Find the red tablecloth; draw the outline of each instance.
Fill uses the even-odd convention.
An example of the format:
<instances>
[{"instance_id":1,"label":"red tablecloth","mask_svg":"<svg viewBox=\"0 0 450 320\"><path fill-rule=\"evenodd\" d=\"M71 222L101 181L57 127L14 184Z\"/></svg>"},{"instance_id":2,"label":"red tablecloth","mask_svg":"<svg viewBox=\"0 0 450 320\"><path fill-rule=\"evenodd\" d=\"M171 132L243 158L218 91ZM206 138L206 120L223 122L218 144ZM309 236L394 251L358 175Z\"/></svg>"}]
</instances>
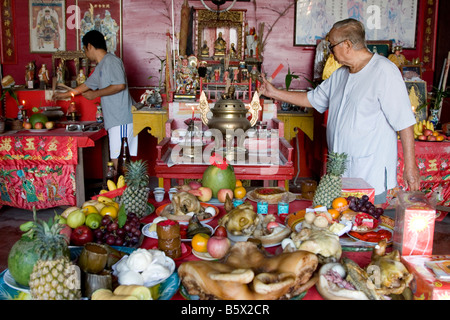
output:
<instances>
[{"instance_id":1,"label":"red tablecloth","mask_svg":"<svg viewBox=\"0 0 450 320\"><path fill-rule=\"evenodd\" d=\"M76 193L76 167L78 163L78 148L90 147L95 145L95 141L106 135L106 130L102 130L90 132L67 132L63 127L52 130L44 131L35 131L23 130L0 135L0 205L6 205L30 210L34 207L40 209L67 205L71 206L77 204Z\"/></svg>"},{"instance_id":2,"label":"red tablecloth","mask_svg":"<svg viewBox=\"0 0 450 320\"><path fill-rule=\"evenodd\" d=\"M415 151L416 159L421 175L421 190L429 194L435 191L439 188L442 188L442 200L439 204L446 206L450 206L450 142L431 142L415 141ZM404 157L401 142L398 142L398 184L403 187L404 185L403 177Z\"/></svg>"},{"instance_id":3,"label":"red tablecloth","mask_svg":"<svg viewBox=\"0 0 450 320\"><path fill-rule=\"evenodd\" d=\"M372 251L366 251L356 252L344 251L343 255L358 263L362 267L366 267L370 262ZM311 206L312 201L304 201L296 200L290 203L289 212L292 213L306 208ZM314 285L308 291L302 300L324 300L317 291ZM140 247L148 249L157 248L158 243L157 239L145 237ZM224 205L216 205L219 210L219 214L208 224L214 228L216 227L218 220L225 214ZM191 253L189 256L183 259L175 261L177 267L184 262L194 260L200 260ZM152 196L149 202L155 206L155 208L165 204L170 203L169 199L167 197L161 202L157 203ZM145 224L152 222L157 215L153 213L141 220L144 225ZM277 246L265 249L271 254L281 251L281 246ZM277 205L269 205L269 214L277 214ZM184 299L180 292L177 292L172 299L175 300L179 300ZM256 212L256 202L251 201L254 207ZM279 222L284 222L278 216Z\"/></svg>"}]
</instances>

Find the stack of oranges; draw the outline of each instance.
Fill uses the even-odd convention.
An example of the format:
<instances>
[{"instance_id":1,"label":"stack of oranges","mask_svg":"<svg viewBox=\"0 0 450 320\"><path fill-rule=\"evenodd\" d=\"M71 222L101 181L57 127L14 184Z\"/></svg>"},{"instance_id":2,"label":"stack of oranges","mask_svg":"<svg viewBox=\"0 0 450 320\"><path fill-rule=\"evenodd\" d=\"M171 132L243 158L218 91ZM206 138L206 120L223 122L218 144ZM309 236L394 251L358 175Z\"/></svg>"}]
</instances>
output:
<instances>
[{"instance_id":1,"label":"stack of oranges","mask_svg":"<svg viewBox=\"0 0 450 320\"><path fill-rule=\"evenodd\" d=\"M242 181L240 180L236 180L236 185L234 191L234 198L237 199L243 199L246 195L246 190L244 186L243 188Z\"/></svg>"},{"instance_id":2,"label":"stack of oranges","mask_svg":"<svg viewBox=\"0 0 450 320\"><path fill-rule=\"evenodd\" d=\"M334 220L337 220L344 211L348 209L348 202L346 198L342 197L337 197L339 198L335 198L332 202L332 208L328 210Z\"/></svg>"}]
</instances>

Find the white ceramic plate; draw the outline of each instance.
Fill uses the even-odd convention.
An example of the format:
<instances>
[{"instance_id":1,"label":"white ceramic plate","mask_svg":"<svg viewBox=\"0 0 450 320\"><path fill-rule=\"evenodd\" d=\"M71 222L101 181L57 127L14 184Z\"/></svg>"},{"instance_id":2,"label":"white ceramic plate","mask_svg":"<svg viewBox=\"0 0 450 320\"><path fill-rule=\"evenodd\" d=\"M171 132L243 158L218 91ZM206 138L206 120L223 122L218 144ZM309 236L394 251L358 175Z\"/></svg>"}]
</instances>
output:
<instances>
[{"instance_id":1,"label":"white ceramic plate","mask_svg":"<svg viewBox=\"0 0 450 320\"><path fill-rule=\"evenodd\" d=\"M23 286L17 283L12 276L9 270L10 269L7 269L4 275L4 280L7 285L10 286L10 287L23 292L28 293L30 292L28 286Z\"/></svg>"},{"instance_id":2,"label":"white ceramic plate","mask_svg":"<svg viewBox=\"0 0 450 320\"><path fill-rule=\"evenodd\" d=\"M200 259L210 261L217 260L217 259L212 257L208 252L204 253L198 252L192 249L192 251L193 255Z\"/></svg>"}]
</instances>

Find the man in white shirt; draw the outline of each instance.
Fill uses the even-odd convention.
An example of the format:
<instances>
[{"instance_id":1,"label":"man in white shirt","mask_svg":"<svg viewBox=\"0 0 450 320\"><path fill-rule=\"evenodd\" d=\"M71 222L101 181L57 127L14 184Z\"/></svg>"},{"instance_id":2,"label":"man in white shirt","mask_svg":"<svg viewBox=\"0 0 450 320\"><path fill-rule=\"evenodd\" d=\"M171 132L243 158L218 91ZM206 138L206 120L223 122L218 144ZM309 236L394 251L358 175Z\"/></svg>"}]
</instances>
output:
<instances>
[{"instance_id":1,"label":"man in white shirt","mask_svg":"<svg viewBox=\"0 0 450 320\"><path fill-rule=\"evenodd\" d=\"M335 23L329 34L330 50L342 67L337 70L314 90L309 92L293 92L277 89L264 79L260 91L262 95L304 107L311 107L322 113L328 110L327 131L327 142L329 150L341 153L347 153L349 161L344 177L361 177L375 188L375 204L384 203L387 191L397 185L397 131L400 136L405 159L403 178L410 190L419 190L420 175L415 158L413 126L416 122L411 107L405 85L398 68L387 59L379 55L374 55L366 48L364 25L353 18Z\"/></svg>"}]
</instances>

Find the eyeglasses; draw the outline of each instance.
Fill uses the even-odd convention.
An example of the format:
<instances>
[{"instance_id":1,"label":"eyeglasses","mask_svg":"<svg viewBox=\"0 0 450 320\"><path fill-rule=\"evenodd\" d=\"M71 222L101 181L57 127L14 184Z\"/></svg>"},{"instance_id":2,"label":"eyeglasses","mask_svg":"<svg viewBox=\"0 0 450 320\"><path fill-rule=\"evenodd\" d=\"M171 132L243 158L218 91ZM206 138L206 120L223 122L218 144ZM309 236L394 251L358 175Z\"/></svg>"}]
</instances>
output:
<instances>
[{"instance_id":1,"label":"eyeglasses","mask_svg":"<svg viewBox=\"0 0 450 320\"><path fill-rule=\"evenodd\" d=\"M331 42L328 47L330 52L334 53L334 47L335 47L342 43L346 41L348 39L345 39L333 45L331 45Z\"/></svg>"}]
</instances>

